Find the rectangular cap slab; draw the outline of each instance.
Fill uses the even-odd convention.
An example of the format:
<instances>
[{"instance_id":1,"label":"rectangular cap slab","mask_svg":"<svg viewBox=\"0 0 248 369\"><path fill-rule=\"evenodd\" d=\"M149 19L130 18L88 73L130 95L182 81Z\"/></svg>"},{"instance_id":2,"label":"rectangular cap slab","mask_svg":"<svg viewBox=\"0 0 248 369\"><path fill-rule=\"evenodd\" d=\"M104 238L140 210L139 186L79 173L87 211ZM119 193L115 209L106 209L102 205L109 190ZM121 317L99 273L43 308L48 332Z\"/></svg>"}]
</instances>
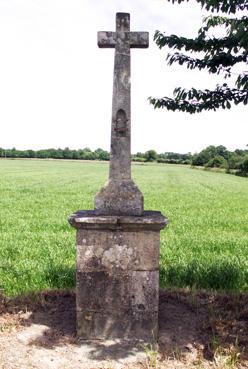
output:
<instances>
[{"instance_id":1,"label":"rectangular cap slab","mask_svg":"<svg viewBox=\"0 0 248 369\"><path fill-rule=\"evenodd\" d=\"M86 211L82 210L84 211L79 211L71 215L68 219L69 223L75 228L80 229L110 229L131 230L135 229L146 230L161 230L168 224L168 220L158 211L144 211L142 216L121 216L117 215L113 216L109 215L98 215L94 210L90 210Z\"/></svg>"}]
</instances>

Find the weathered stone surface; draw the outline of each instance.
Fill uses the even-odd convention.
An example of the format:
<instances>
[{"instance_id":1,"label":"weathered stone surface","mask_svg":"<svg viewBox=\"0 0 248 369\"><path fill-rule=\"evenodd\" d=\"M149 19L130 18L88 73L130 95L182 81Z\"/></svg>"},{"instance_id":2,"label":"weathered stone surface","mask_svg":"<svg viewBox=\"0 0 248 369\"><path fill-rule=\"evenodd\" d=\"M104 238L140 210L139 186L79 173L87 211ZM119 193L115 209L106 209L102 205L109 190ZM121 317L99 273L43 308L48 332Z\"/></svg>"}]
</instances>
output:
<instances>
[{"instance_id":1,"label":"weathered stone surface","mask_svg":"<svg viewBox=\"0 0 248 369\"><path fill-rule=\"evenodd\" d=\"M158 311L159 289L159 270L153 271L144 271L136 270L132 272L132 286L130 286L131 295L132 301L131 305L133 311L138 311L142 312L151 311Z\"/></svg>"},{"instance_id":2,"label":"weathered stone surface","mask_svg":"<svg viewBox=\"0 0 248 369\"><path fill-rule=\"evenodd\" d=\"M82 272L103 271L121 272L129 270L158 270L159 266L159 248L160 238L158 232L146 231L134 232L136 231L124 232L119 230L113 231L100 230L96 231L80 229L77 234L77 270Z\"/></svg>"},{"instance_id":3,"label":"weathered stone surface","mask_svg":"<svg viewBox=\"0 0 248 369\"><path fill-rule=\"evenodd\" d=\"M129 216L127 215L123 216L97 215L96 211L92 210L81 210L71 215L68 219L69 223L74 227L78 229L118 230L129 231L134 230L138 231L145 230L150 230L157 231L163 229L169 221L158 211L144 211L142 216Z\"/></svg>"},{"instance_id":4,"label":"weathered stone surface","mask_svg":"<svg viewBox=\"0 0 248 369\"><path fill-rule=\"evenodd\" d=\"M83 273L81 272L77 273L76 290L77 288L77 310L99 311L108 311L125 308L127 309L129 306L129 301L126 301L126 295L128 291L130 284L130 276L126 275L121 276L109 275L108 272L101 271L99 272L91 272Z\"/></svg>"},{"instance_id":5,"label":"weathered stone surface","mask_svg":"<svg viewBox=\"0 0 248 369\"><path fill-rule=\"evenodd\" d=\"M130 48L147 48L149 45L149 33L147 32L129 32L129 38ZM99 31L97 37L98 35L98 46L101 48L115 48L118 37L116 32L107 31L107 32L103 31Z\"/></svg>"},{"instance_id":6,"label":"weathered stone surface","mask_svg":"<svg viewBox=\"0 0 248 369\"><path fill-rule=\"evenodd\" d=\"M156 339L158 321L157 316L158 305L159 275L158 267L159 259L160 230L165 227L167 221L160 212L146 211L142 216L102 215L97 215L95 211L79 211L71 216L69 221L77 230L77 282L76 286L77 298L77 318L78 336L87 339L127 338L143 339L149 341Z\"/></svg>"},{"instance_id":7,"label":"weathered stone surface","mask_svg":"<svg viewBox=\"0 0 248 369\"><path fill-rule=\"evenodd\" d=\"M96 215L96 211L82 211L71 216L70 222L77 230L77 281L76 285L77 301L77 315L78 337L88 339L127 338L143 339L149 341L156 339L159 283L159 258L160 230L166 225L167 221L159 212L144 212L143 216L110 216Z\"/></svg>"},{"instance_id":8,"label":"weathered stone surface","mask_svg":"<svg viewBox=\"0 0 248 369\"><path fill-rule=\"evenodd\" d=\"M146 311L146 313L140 312L135 312L132 317L127 311L114 311L110 314L109 312L99 312L83 310L84 311L77 311L77 335L83 339L102 340L119 338L128 339L136 339L143 340L147 342L154 342L158 333L158 311Z\"/></svg>"},{"instance_id":9,"label":"weathered stone surface","mask_svg":"<svg viewBox=\"0 0 248 369\"><path fill-rule=\"evenodd\" d=\"M117 180L109 180L103 188L96 194L95 199L95 208L96 214L103 215L137 215L141 216L143 213L143 195L135 184L132 180L125 180L121 181Z\"/></svg>"},{"instance_id":10,"label":"weathered stone surface","mask_svg":"<svg viewBox=\"0 0 248 369\"><path fill-rule=\"evenodd\" d=\"M130 315L131 321L133 316L137 312L145 314L148 311L158 311L159 280L159 271L137 271L139 270L116 274L118 273L111 274L106 271L94 272L78 272L76 285L77 291L77 310L84 310L102 312L108 312L111 314L116 311L126 311L125 315Z\"/></svg>"},{"instance_id":11,"label":"weathered stone surface","mask_svg":"<svg viewBox=\"0 0 248 369\"><path fill-rule=\"evenodd\" d=\"M142 215L143 209L143 197L138 188L131 179L131 151L130 147L131 141L131 105L130 66L130 48L144 48L148 47L149 36L147 32L130 32L130 15L126 13L116 13L116 32L98 32L98 46L105 48L115 48L114 71L112 106L111 145L109 180L106 184L97 194L95 198L95 209L99 214L112 215L116 214L123 215L127 214L132 215Z\"/></svg>"}]
</instances>

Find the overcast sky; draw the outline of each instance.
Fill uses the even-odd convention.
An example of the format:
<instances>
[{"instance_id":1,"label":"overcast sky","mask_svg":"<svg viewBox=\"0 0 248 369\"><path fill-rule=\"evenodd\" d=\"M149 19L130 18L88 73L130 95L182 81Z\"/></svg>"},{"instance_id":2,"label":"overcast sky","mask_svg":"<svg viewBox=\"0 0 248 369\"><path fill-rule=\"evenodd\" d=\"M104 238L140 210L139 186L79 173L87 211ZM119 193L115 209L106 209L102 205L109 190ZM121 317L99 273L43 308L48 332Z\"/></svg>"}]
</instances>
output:
<instances>
[{"instance_id":1,"label":"overcast sky","mask_svg":"<svg viewBox=\"0 0 248 369\"><path fill-rule=\"evenodd\" d=\"M150 49L131 49L132 75L132 153L154 149L159 152L171 151L178 152L198 152L206 146L224 144L228 149L245 148L248 140L247 107L235 107L229 111L210 112L194 115L168 112L164 110L155 110L146 99L150 96L171 96L174 88L178 86L204 88L210 88L222 82L222 78L205 72L191 71L179 66L168 67L165 62L166 50L158 50L153 41L154 30L158 29L165 32L194 37L201 24L202 16L207 14L194 2L179 5L173 5L164 0L0 0L0 121L1 125L0 146L6 148L33 149L67 147L78 149L83 147L110 149L110 134L114 49L98 49L97 44L97 31L115 31L115 12L131 12L131 31L150 31Z\"/></svg>"}]
</instances>

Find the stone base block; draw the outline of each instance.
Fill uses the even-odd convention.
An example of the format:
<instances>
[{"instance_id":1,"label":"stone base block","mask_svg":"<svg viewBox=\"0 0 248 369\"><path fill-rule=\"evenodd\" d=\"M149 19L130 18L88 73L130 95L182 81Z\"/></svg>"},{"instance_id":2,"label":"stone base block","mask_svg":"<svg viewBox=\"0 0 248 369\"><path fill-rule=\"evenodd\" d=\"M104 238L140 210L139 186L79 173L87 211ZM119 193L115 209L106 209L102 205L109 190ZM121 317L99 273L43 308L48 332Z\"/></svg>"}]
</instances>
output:
<instances>
[{"instance_id":1,"label":"stone base block","mask_svg":"<svg viewBox=\"0 0 248 369\"><path fill-rule=\"evenodd\" d=\"M122 311L107 311L103 312L82 310L84 311L77 311L77 333L80 338L90 340L123 339L142 340L146 342L152 342L157 338L158 330L158 311L154 312L146 311L146 313L121 310Z\"/></svg>"},{"instance_id":2,"label":"stone base block","mask_svg":"<svg viewBox=\"0 0 248 369\"><path fill-rule=\"evenodd\" d=\"M120 273L111 274L111 272L95 272L77 273L77 310L86 310L102 312L105 311L117 311L126 310L136 312L157 311L158 307L159 285L159 273L157 269L156 271L128 271Z\"/></svg>"},{"instance_id":3,"label":"stone base block","mask_svg":"<svg viewBox=\"0 0 248 369\"><path fill-rule=\"evenodd\" d=\"M158 212L145 212L143 216L99 216L93 211L75 213L69 220L72 225L77 228L77 279L76 288L77 328L78 336L84 339L105 339L120 338L152 341L156 338L158 329L159 266L159 256L160 230L165 227L167 220Z\"/></svg>"}]
</instances>

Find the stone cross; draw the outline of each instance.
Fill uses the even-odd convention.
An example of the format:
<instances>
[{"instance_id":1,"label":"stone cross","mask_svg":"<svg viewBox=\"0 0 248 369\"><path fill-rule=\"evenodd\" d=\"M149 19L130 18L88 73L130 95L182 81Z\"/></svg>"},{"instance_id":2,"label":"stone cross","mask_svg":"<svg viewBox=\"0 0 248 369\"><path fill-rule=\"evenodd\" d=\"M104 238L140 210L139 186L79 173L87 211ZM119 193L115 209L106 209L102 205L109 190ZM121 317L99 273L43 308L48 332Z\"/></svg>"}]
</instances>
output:
<instances>
[{"instance_id":1,"label":"stone cross","mask_svg":"<svg viewBox=\"0 0 248 369\"><path fill-rule=\"evenodd\" d=\"M101 191L96 195L95 202L95 210L100 214L118 214L141 215L143 211L143 197L139 190L131 178L131 91L130 78L130 48L147 48L149 44L149 32L130 32L130 14L126 13L116 13L116 32L98 32L98 46L101 48L115 48L114 73L113 89L112 112L111 137L111 151L109 177L109 181Z\"/></svg>"},{"instance_id":2,"label":"stone cross","mask_svg":"<svg viewBox=\"0 0 248 369\"><path fill-rule=\"evenodd\" d=\"M69 218L70 224L77 229L77 262L76 291L77 333L80 338L90 340L120 339L137 340L152 343L156 341L158 333L159 266L160 231L168 222L159 211L143 211L143 196L131 178L131 158L130 149L131 127L130 96L130 47L148 47L148 32L130 32L130 15L125 13L116 13L116 32L98 32L98 46L103 47L115 47L112 123L111 136L111 154L109 180L106 184L97 194L95 198L95 210L78 211ZM120 344L127 345L124 340Z\"/></svg>"}]
</instances>

